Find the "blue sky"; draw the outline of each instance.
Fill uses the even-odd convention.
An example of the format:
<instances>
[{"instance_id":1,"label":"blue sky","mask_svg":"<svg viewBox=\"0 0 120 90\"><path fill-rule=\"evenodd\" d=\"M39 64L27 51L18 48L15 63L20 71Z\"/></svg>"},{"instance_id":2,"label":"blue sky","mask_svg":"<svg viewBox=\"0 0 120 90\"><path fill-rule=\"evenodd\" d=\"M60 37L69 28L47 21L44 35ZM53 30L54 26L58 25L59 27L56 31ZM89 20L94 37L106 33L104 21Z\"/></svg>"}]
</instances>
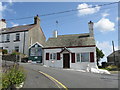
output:
<instances>
[{"instance_id":1,"label":"blue sky","mask_svg":"<svg viewBox=\"0 0 120 90\"><path fill-rule=\"evenodd\" d=\"M41 21L40 24L47 39L50 37L52 37L52 34L53 30L58 30L58 34L60 35L67 34L73 34L88 33L89 31L88 27L88 23L90 20L94 22L94 32L96 43L98 47L98 48L102 49L106 56L101 61L106 61L106 57L108 55L112 52L112 43L111 45L112 39L115 43L115 49L117 49L118 45L118 26L117 24L119 19L118 16L118 4L112 4L114 5L110 5L102 7L90 8L78 11L71 12L67 13L49 16L43 17L42 16L40 17ZM97 5L105 4L106 3L111 3L109 2L71 2L73 3L67 2L62 3L58 2L48 2L50 3L44 2L46 3L38 2L15 2L7 2L9 3L0 2L0 18L10 19L14 19L26 17L32 17L32 18L20 20L15 20L7 21L7 27L12 27L12 26L29 24L33 23L33 16L37 15L37 14L41 15L51 13L69 10L74 9L79 9ZM56 21L58 21L58 24L56 24Z\"/></svg>"}]
</instances>

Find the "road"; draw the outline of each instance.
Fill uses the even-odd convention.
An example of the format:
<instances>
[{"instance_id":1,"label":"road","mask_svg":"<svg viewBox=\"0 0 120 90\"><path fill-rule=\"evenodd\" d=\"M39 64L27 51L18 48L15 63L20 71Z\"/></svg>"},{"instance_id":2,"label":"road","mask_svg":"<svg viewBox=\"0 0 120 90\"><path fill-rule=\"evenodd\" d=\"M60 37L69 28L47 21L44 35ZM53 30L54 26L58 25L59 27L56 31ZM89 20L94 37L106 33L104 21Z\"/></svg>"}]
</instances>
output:
<instances>
[{"instance_id":1,"label":"road","mask_svg":"<svg viewBox=\"0 0 120 90\"><path fill-rule=\"evenodd\" d=\"M68 88L118 88L118 75L113 74L111 75L101 74L89 73L85 72L75 71L64 69L53 68L49 67L45 67L38 64L23 63L19 65L22 65L24 67L28 74L27 73L27 78L25 82L24 88L58 88L53 81L47 78L43 75L40 73L38 72L40 71L45 73L51 76L60 82L65 86Z\"/></svg>"}]
</instances>

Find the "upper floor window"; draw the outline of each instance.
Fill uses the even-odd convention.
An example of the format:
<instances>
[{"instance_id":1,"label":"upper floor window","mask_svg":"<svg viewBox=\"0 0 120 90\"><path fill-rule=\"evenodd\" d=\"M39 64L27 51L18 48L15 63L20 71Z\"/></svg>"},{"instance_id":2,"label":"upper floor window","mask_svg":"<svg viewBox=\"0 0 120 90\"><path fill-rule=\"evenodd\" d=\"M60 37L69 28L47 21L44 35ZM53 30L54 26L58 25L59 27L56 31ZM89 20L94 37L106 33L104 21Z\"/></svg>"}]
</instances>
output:
<instances>
[{"instance_id":1,"label":"upper floor window","mask_svg":"<svg viewBox=\"0 0 120 90\"><path fill-rule=\"evenodd\" d=\"M10 34L7 34L6 37L6 41L10 41Z\"/></svg>"},{"instance_id":2,"label":"upper floor window","mask_svg":"<svg viewBox=\"0 0 120 90\"><path fill-rule=\"evenodd\" d=\"M4 42L4 34L2 34L2 42Z\"/></svg>"},{"instance_id":3,"label":"upper floor window","mask_svg":"<svg viewBox=\"0 0 120 90\"><path fill-rule=\"evenodd\" d=\"M16 35L16 41L19 41L20 39L20 34L18 32Z\"/></svg>"}]
</instances>

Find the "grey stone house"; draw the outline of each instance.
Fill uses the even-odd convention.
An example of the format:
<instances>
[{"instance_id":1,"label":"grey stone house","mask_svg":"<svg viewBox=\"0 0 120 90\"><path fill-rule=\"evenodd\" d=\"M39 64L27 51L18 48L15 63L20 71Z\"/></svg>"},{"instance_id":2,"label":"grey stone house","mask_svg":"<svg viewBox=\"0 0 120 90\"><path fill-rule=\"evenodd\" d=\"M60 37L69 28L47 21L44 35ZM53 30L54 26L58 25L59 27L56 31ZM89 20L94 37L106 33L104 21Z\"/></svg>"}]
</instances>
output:
<instances>
[{"instance_id":1,"label":"grey stone house","mask_svg":"<svg viewBox=\"0 0 120 90\"><path fill-rule=\"evenodd\" d=\"M6 27L5 28L6 24L6 23L4 19L1 20L2 23L0 23L4 25L2 25L1 26L5 25L3 26L5 27L2 27L0 27L0 38L1 36L0 44L0 48L3 49L7 49L8 51L8 53L13 53L11 52L16 51L24 54L29 55L29 47L37 42L42 46L40 47L43 47L45 43L46 38L43 32L41 27L40 26L40 18L37 16L35 16L34 19L34 23L32 24L18 26L7 28Z\"/></svg>"},{"instance_id":2,"label":"grey stone house","mask_svg":"<svg viewBox=\"0 0 120 90\"><path fill-rule=\"evenodd\" d=\"M119 65L117 64L120 63L120 50L118 50L112 53L108 56L107 57L107 63L110 65L114 65L114 61L115 61L115 65Z\"/></svg>"}]
</instances>

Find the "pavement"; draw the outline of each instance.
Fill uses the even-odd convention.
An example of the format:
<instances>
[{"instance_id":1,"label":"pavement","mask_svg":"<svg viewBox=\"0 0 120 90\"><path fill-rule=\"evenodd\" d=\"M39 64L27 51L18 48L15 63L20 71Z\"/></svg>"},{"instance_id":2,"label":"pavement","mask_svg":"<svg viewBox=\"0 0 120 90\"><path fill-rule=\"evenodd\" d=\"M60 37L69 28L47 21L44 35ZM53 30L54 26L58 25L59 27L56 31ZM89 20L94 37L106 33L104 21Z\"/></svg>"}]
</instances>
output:
<instances>
[{"instance_id":1,"label":"pavement","mask_svg":"<svg viewBox=\"0 0 120 90\"><path fill-rule=\"evenodd\" d=\"M118 75L116 74L109 74L111 75L103 74L98 74L85 72L79 71L70 70L66 69L54 68L49 67L45 67L39 64L23 63L19 64L21 65L25 68L27 75L27 77L23 88L58 88L58 86L56 85L54 81L50 80L50 78L48 78L44 75L40 73L39 72L39 71L44 73L52 77L56 80L57 80L63 85L68 88L118 88Z\"/></svg>"}]
</instances>

